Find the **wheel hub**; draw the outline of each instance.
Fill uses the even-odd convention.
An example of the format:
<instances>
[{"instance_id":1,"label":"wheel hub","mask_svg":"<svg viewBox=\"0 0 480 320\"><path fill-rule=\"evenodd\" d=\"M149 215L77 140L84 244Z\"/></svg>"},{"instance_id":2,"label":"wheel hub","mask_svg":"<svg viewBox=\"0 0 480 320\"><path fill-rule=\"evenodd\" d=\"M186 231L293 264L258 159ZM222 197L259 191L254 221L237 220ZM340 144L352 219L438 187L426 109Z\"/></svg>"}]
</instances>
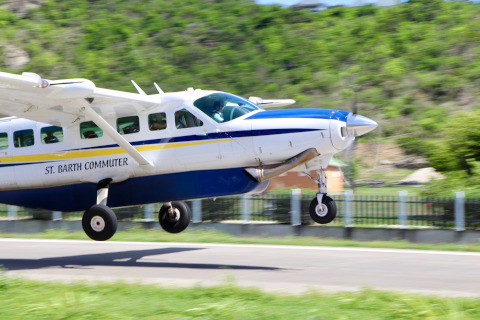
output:
<instances>
[{"instance_id":1,"label":"wheel hub","mask_svg":"<svg viewBox=\"0 0 480 320\"><path fill-rule=\"evenodd\" d=\"M105 225L105 220L100 216L95 216L91 219L90 224L92 228L95 232L100 232L104 230L106 223Z\"/></svg>"},{"instance_id":2,"label":"wheel hub","mask_svg":"<svg viewBox=\"0 0 480 320\"><path fill-rule=\"evenodd\" d=\"M320 217L325 217L327 215L328 211L328 209L327 207L323 202L315 207L315 213Z\"/></svg>"},{"instance_id":3,"label":"wheel hub","mask_svg":"<svg viewBox=\"0 0 480 320\"><path fill-rule=\"evenodd\" d=\"M177 208L173 208L173 207L169 209L167 214L167 218L169 222L175 222L179 221L180 217L180 212Z\"/></svg>"}]
</instances>

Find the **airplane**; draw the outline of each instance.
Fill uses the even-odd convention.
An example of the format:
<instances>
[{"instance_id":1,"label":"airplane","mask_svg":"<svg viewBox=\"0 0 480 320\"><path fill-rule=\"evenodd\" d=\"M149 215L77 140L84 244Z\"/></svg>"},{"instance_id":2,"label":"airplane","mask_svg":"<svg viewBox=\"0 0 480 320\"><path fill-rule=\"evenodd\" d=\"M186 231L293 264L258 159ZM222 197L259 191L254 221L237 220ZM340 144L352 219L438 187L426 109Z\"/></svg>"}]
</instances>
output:
<instances>
[{"instance_id":1,"label":"airplane","mask_svg":"<svg viewBox=\"0 0 480 320\"><path fill-rule=\"evenodd\" d=\"M366 117L339 110L305 108L265 110L266 106L280 107L296 103L290 99L264 99L257 97L244 98L225 92L189 88L180 92L165 92L154 82L158 94L148 95L132 80L138 93L97 88L91 80L83 79L47 80L34 73L15 74L0 72L0 113L9 116L0 120L0 203L65 212L83 210L82 225L85 232L92 240L102 241L110 239L117 230L117 218L111 207L116 207L154 203L163 203L159 213L159 224L166 232L177 233L186 229L191 219L191 212L184 200L251 193L260 193L265 190L270 179L291 170L318 173L318 178L308 175L318 184L318 192L310 205L310 216L316 223L325 224L336 218L336 202L327 195L327 181L325 171L333 155L347 148L355 138L375 129L378 123Z\"/></svg>"}]
</instances>

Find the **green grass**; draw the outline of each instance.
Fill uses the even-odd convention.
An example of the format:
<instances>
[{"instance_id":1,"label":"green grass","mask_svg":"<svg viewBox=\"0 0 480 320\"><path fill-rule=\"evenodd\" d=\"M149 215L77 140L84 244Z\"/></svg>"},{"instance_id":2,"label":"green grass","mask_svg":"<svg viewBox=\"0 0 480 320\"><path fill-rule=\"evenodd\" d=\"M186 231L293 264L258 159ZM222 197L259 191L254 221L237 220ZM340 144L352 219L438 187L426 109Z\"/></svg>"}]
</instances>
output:
<instances>
[{"instance_id":1,"label":"green grass","mask_svg":"<svg viewBox=\"0 0 480 320\"><path fill-rule=\"evenodd\" d=\"M270 237L259 235L256 237L239 237L231 235L211 229L202 229L188 228L184 232L177 234L172 234L156 229L142 229L139 227L124 231L118 231L110 241L166 242L182 242L215 243L250 244L289 245L316 246L352 247L390 248L399 249L438 250L480 252L480 242L471 244L443 243L430 244L424 243L411 243L405 240L385 241L359 241L327 238L287 236L285 237ZM51 229L43 233L29 234L0 234L0 237L7 238L59 239L90 240L83 232L75 232L71 233L64 230Z\"/></svg>"},{"instance_id":2,"label":"green grass","mask_svg":"<svg viewBox=\"0 0 480 320\"><path fill-rule=\"evenodd\" d=\"M163 288L158 286L118 283L78 283L68 284L32 281L0 274L0 319L6 320L15 319L46 319L50 320L65 319L198 319L338 319L480 319L480 298L445 298L379 291L364 289L356 293L337 293L331 294L312 292L299 295L272 294L249 288L240 288L231 283L215 287L173 288Z\"/></svg>"},{"instance_id":3,"label":"green grass","mask_svg":"<svg viewBox=\"0 0 480 320\"><path fill-rule=\"evenodd\" d=\"M226 281L224 285L212 287L174 288L166 288L156 285L147 285L120 283L75 283L65 284L54 282L38 282L10 276L0 271L0 319L36 319L205 319L388 319L480 319L480 298L446 298L385 291L378 291L365 288L358 292L329 293L313 291L299 295L266 293L254 288L238 288L233 281ZM119 231L111 240L118 241L206 242L221 243L299 245L398 248L480 251L480 244L467 245L447 244L413 244L403 241L387 241L363 242L305 237L268 238L264 237L236 237L213 230L202 230L191 228L180 234L170 234L157 230L147 230L135 228L127 231ZM3 237L77 239L89 239L81 232L70 233L62 230L51 230L40 234L0 234Z\"/></svg>"}]
</instances>

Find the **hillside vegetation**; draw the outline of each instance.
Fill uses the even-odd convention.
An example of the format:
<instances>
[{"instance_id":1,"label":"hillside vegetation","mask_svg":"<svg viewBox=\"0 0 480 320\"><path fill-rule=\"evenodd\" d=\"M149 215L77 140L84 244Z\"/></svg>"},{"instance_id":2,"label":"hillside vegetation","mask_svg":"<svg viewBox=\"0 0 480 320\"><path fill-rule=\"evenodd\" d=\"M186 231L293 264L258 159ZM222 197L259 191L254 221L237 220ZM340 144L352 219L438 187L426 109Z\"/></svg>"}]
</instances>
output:
<instances>
[{"instance_id":1,"label":"hillside vegetation","mask_svg":"<svg viewBox=\"0 0 480 320\"><path fill-rule=\"evenodd\" d=\"M476 164L480 159L480 130L464 130L480 126L480 3L432 0L414 0L388 8L379 8L369 5L357 8L336 7L320 12L298 11L278 6L262 6L246 0L98 0L47 0L21 17L8 9L0 9L0 53L8 46L14 46L28 53L30 61L20 69L8 69L0 54L1 71L18 73L24 71L36 72L47 78L83 77L94 81L98 87L134 91L129 80L134 78L148 93L155 93L151 82L156 81L166 91L184 90L188 87L223 90L246 96L254 95L269 98L294 98L298 107L340 108L350 110L356 100L359 113L377 120L382 125L370 138L405 135L399 140L408 152L425 155L438 170L455 172L460 169L468 176L476 176Z\"/></svg>"}]
</instances>

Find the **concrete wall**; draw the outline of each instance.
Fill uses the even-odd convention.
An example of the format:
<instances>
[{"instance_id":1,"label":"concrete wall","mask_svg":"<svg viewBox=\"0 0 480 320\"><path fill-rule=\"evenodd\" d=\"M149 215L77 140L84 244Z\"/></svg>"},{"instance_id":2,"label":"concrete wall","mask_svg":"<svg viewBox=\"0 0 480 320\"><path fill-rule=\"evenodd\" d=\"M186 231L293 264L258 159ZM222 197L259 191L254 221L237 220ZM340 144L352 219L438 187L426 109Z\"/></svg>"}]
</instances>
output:
<instances>
[{"instance_id":1,"label":"concrete wall","mask_svg":"<svg viewBox=\"0 0 480 320\"><path fill-rule=\"evenodd\" d=\"M187 230L214 230L237 236L276 237L283 237L292 235L325 238L344 239L348 239L360 241L366 241L381 240L385 241L392 240L406 240L413 243L476 243L480 241L480 231L429 230L419 229L392 229L370 228L350 228L326 226L303 226L249 224L203 223L194 224L192 223ZM49 229L62 229L70 232L83 231L81 221L53 221L31 220L16 220L12 221L0 221L0 233L23 233L28 234L44 232ZM119 222L118 230L127 230L135 226L141 226L146 229L157 229L162 232L157 222Z\"/></svg>"}]
</instances>

